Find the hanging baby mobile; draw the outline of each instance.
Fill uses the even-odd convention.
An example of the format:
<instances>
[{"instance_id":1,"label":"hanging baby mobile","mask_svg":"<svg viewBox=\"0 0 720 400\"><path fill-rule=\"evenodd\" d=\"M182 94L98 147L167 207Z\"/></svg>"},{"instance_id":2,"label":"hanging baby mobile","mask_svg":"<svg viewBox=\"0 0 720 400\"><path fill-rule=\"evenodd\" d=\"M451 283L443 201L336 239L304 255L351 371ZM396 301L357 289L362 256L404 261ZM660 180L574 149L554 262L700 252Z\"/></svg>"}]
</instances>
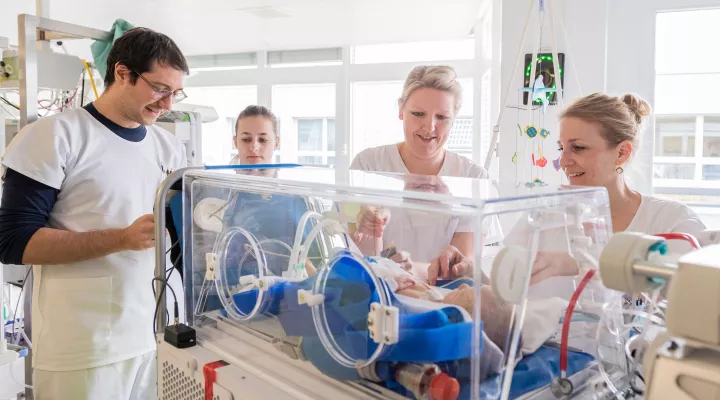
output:
<instances>
[{"instance_id":1,"label":"hanging baby mobile","mask_svg":"<svg viewBox=\"0 0 720 400\"><path fill-rule=\"evenodd\" d=\"M553 167L556 172L560 170L559 157L551 162L544 156L545 144L551 136L551 130L545 124L545 117L548 105L557 104L557 97L555 72L557 67L562 80L564 55L560 52L558 64L555 63L553 55L549 53L526 54L524 87L519 90L518 97L518 123L520 119L520 111L524 109L528 115L528 122L524 129L519 122L517 126L520 133L516 138L516 148L511 160L516 165L516 185L524 184L529 188L546 186L544 174L546 168ZM520 157L520 151L524 148L525 157ZM530 83L531 76L536 76L531 87ZM521 107L520 100L525 107ZM522 144L521 138L526 142Z\"/></svg>"},{"instance_id":2,"label":"hanging baby mobile","mask_svg":"<svg viewBox=\"0 0 720 400\"><path fill-rule=\"evenodd\" d=\"M559 31L565 39L564 44L571 63L573 63L568 42L561 22L557 26L551 10L545 8L545 0L535 0L538 14L528 13L516 57L516 66L522 65L522 69L513 70L513 76L503 87L502 107L493 131L493 135L485 162L485 167L489 169L501 132L500 127L507 108L517 108L515 147L511 160L516 169L516 186L524 185L530 188L546 186L545 173L558 173L560 169L560 154L549 159L544 155L553 153L553 147L547 148L545 146L554 146L558 136L553 137L553 130L556 125L556 118L548 118L548 125L545 119L549 106L557 104L561 110L564 106L563 93L565 70L565 53L558 52L558 39L556 35ZM532 16L538 17L538 37L533 39L532 52L528 54L524 53L527 38ZM521 71L523 75L523 84L517 92L517 106L509 105L515 73ZM543 41L544 28L547 23L550 27L547 43ZM577 74L572 73L576 80L578 92L582 95ZM572 64L574 72L578 70Z\"/></svg>"}]
</instances>

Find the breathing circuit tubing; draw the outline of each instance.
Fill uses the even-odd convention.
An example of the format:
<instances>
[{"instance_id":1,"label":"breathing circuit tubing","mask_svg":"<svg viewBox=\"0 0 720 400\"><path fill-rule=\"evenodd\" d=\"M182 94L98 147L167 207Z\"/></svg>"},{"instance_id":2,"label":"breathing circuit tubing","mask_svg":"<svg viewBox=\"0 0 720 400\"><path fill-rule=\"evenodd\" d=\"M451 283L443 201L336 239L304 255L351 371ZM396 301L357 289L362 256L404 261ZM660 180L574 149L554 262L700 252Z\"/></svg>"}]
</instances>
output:
<instances>
[{"instance_id":1,"label":"breathing circuit tubing","mask_svg":"<svg viewBox=\"0 0 720 400\"><path fill-rule=\"evenodd\" d=\"M698 249L701 247L697 239L693 236L689 234L681 233L661 233L657 234L652 235L654 236L661 237L667 240L683 240L689 243L694 249Z\"/></svg>"}]
</instances>

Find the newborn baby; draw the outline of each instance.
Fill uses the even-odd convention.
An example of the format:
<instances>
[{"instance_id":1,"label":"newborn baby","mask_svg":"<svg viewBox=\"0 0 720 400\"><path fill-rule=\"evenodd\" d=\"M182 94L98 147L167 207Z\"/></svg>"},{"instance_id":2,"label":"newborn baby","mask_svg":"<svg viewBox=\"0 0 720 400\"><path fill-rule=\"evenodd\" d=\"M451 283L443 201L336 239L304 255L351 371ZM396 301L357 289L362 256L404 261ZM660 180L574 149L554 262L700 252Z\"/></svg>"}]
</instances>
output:
<instances>
[{"instance_id":1,"label":"newborn baby","mask_svg":"<svg viewBox=\"0 0 720 400\"><path fill-rule=\"evenodd\" d=\"M410 271L403 269L401 265L386 258L370 258L373 270L377 277L383 279L395 294L403 296L457 306L465 310L471 315L473 315L475 289L467 284L463 284L454 290L439 288L431 285L411 271L421 269L426 266L418 266ZM481 319L484 325L484 330L489 339L501 349L505 349L505 343L512 321L512 306L497 298L490 287L486 285L480 288L481 298Z\"/></svg>"}]
</instances>

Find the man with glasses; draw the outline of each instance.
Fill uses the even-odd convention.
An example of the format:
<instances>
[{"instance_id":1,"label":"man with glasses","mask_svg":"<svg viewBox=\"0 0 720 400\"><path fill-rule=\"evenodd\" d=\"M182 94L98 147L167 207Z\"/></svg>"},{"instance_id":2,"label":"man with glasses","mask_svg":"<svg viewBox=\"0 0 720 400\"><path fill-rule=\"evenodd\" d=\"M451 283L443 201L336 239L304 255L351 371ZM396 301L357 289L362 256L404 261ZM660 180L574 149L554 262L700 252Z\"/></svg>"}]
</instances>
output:
<instances>
[{"instance_id":1,"label":"man with glasses","mask_svg":"<svg viewBox=\"0 0 720 400\"><path fill-rule=\"evenodd\" d=\"M153 335L154 299L151 283L154 273L154 225L152 212L156 190L168 172L185 166L184 146L175 136L153 125L158 117L186 95L182 91L184 78L189 72L185 58L174 42L166 36L148 29L138 28L129 31L115 42L108 57L105 90L97 100L81 109L74 109L44 118L22 129L9 146L2 161L4 168L3 196L0 208L0 263L34 265L33 319L34 387L36 399L151 399L156 397L155 341Z\"/></svg>"}]
</instances>

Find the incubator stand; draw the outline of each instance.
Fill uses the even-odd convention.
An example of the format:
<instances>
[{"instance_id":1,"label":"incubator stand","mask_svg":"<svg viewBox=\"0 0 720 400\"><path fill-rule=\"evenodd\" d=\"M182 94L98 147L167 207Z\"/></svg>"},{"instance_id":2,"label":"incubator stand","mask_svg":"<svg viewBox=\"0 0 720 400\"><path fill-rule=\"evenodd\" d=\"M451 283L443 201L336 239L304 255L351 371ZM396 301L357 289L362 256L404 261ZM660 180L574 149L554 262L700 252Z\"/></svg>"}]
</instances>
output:
<instances>
[{"instance_id":1,"label":"incubator stand","mask_svg":"<svg viewBox=\"0 0 720 400\"><path fill-rule=\"evenodd\" d=\"M183 253L186 319L197 331L197 346L181 350L159 341L159 383L160 399L320 399L415 398L420 399L603 398L607 386L623 388L627 373L620 323L622 296L603 287L596 270L598 257L611 232L607 193L602 189L583 188L521 187L510 193L498 193L492 181L454 178L369 173L301 167L252 171L220 171L190 170L183 175ZM440 276L433 286L428 280L428 268L452 240L471 257L456 265L458 276ZM384 221L383 230L369 222Z\"/></svg>"}]
</instances>

